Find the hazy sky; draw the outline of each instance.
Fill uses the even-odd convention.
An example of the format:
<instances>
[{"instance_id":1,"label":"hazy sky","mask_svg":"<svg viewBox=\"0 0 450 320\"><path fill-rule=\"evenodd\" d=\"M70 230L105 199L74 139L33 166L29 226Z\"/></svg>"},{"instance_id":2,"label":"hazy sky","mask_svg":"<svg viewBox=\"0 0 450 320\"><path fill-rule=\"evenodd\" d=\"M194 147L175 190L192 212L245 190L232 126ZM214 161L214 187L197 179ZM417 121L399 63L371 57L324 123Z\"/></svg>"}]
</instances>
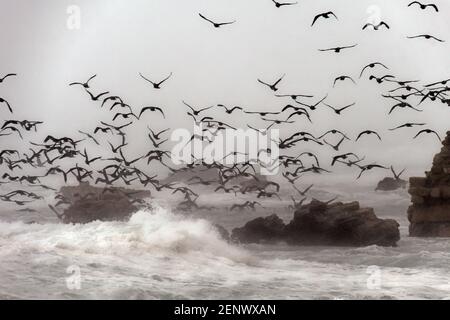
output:
<instances>
[{"instance_id":1,"label":"hazy sky","mask_svg":"<svg viewBox=\"0 0 450 320\"><path fill-rule=\"evenodd\" d=\"M358 79L362 67L370 62L381 61L391 69L372 71L377 75L392 74L403 80L420 80L425 84L450 77L450 1L436 0L441 12L407 7L409 0L300 0L298 5L277 9L270 0L71 0L0 0L0 73L17 72L20 76L0 86L0 95L10 101L15 110L14 117L46 121L45 134L74 134L78 129L89 130L96 126L99 119L111 121L112 117L99 110L98 104L91 102L82 89L68 86L71 81L83 81L93 74L99 75L92 83L94 92L109 91L122 96L137 108L147 105L157 105L163 107L167 115L166 123L156 116L147 119L156 128L192 126L182 99L198 107L222 103L228 105L240 105L250 110L278 110L291 101L273 97L272 91L257 83L257 77L270 82L285 74L285 78L280 85L280 93L302 93L315 95L313 103L328 94L327 102L339 106L357 102L356 106L340 117L325 106L312 114L313 126L302 120L284 134L300 129L307 129L318 135L329 129L341 129L353 138L363 129L378 130L385 140L381 144L372 138L356 143L348 143L342 151L355 151L378 163L405 166L412 172L418 173L428 167L433 154L441 147L436 138L425 136L418 140L411 140L417 129L393 133L386 130L409 121L425 122L442 134L450 128L450 109L439 103L423 103L424 112L399 111L387 116L392 103L380 97L393 85L379 85L367 79L369 71L363 79ZM255 117L237 115L231 118L218 110L213 115L228 123L263 127L269 125ZM361 31L362 27L378 9L382 20L390 24L391 30ZM67 29L68 5L77 5L81 10L81 29L73 30ZM173 73L173 77L157 92L138 76L139 71L156 80ZM235 24L216 29L198 17L199 12L218 21L238 20ZM334 11L340 20L321 20L311 29L313 16L329 10ZM321 49L358 43L357 47L339 54L317 51ZM447 41L440 43L422 39L410 40L406 36L428 33ZM347 81L333 88L333 78L345 74L357 79L357 86ZM3 109L0 114L4 118L11 118Z\"/></svg>"}]
</instances>

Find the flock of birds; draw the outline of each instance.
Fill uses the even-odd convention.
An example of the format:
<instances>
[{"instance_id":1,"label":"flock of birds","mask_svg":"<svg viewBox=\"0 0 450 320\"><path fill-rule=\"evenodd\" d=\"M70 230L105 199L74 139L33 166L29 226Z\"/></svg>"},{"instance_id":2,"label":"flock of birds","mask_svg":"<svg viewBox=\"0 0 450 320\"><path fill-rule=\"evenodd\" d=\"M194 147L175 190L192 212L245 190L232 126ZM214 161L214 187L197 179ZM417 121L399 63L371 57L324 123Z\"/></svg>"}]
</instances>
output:
<instances>
[{"instance_id":1,"label":"flock of birds","mask_svg":"<svg viewBox=\"0 0 450 320\"><path fill-rule=\"evenodd\" d=\"M29 152L22 152L20 148L0 150L0 164L10 170L2 174L0 184L16 184L46 190L58 191L42 181L50 176L59 177L64 184L73 179L81 183L89 181L104 188L104 192L114 192L116 185L140 185L158 192L165 191L184 196L177 208L185 211L209 209L214 207L198 205L199 192L195 190L195 186L213 187L214 192L255 197L255 201L231 204L230 210L255 209L262 199L275 198L280 199L280 184L262 178L257 170L265 165L255 160L242 161L229 165L219 162L207 163L200 158L183 166L175 166L170 162L171 154L168 146L170 128L158 130L148 126L148 144L150 150L137 157L130 158L126 150L130 143L128 128L153 116L162 124L166 116L163 107L147 106L137 109L130 105L120 96L107 91L95 91L91 84L98 75L94 75L83 82L72 82L69 86L83 91L91 101L98 104L99 108L107 110L111 120L101 122L89 132L79 130L77 137L54 137L49 135L40 143L30 141ZM282 170L281 176L297 195L291 197L294 209L302 205L313 185L301 190L297 184L298 180L308 174L330 173L331 167L340 165L355 168L358 180L367 172L373 170L393 170L392 166L366 162L365 157L352 152L341 152L342 145L353 140L347 133L333 128L318 135L304 131L298 131L276 142L280 151L279 165ZM339 116L345 116L357 103L338 106L327 101L328 95L309 102L316 97L311 95L287 93L279 94L285 75L272 82L265 79L254 80L284 103L284 107L273 111L254 111L242 106L229 106L218 104L204 108L197 108L182 100L186 113L197 125L203 124L204 135L192 135L191 141L198 139L205 143L212 143L220 131L238 129L216 116L222 112L227 116L239 114L241 119L248 119L247 128L262 133L274 127L298 127L299 120L314 121L314 111L324 107ZM421 105L426 101L439 102L450 108L448 79L419 86L419 80L404 80L392 75L389 67L380 62L373 62L363 67L357 80L349 75L340 75L333 80L333 87L346 80L354 84L363 79L390 86L382 97L391 103L387 114L408 110L423 112ZM38 121L7 119L0 128L0 137L16 135L23 140L26 133L37 132L44 122ZM0 195L0 200L26 207L29 203L44 199L37 193L20 188ZM165 168L170 173L191 172L195 175L187 181L165 183L155 174L148 174L149 167ZM414 129L413 140L429 133L441 141L439 134L425 123L408 122L392 127L390 131ZM332 150L336 153L324 167L316 153L295 151L297 147L309 143ZM154 90L163 90L172 77L173 73L160 80L151 80L149 76L138 73ZM384 135L368 128L356 135L354 142L371 138L382 141ZM330 11L314 16L311 26L316 25L321 19L339 18ZM60 194L55 197L57 203L50 207L59 215L57 208L71 203ZM424 4L414 1L408 7L416 6L423 10L439 10L435 4ZM205 180L197 173L213 169L217 174L217 179ZM4 98L0 96L0 107L10 114L14 112L11 104ZM216 22L201 14L201 18L218 28L237 22ZM40 175L14 174L33 167L42 171ZM0 85L16 77L14 72L0 78ZM355 46L345 46L319 50L339 52ZM389 30L389 24L382 22L378 25L364 25L363 30L370 26L377 30L383 26ZM95 155L88 151L93 145L107 151ZM296 5L297 3L282 3L272 0L277 8ZM409 38L423 38L444 41L430 35L417 35ZM267 124L262 128L250 124L254 120ZM28 207L19 211L35 211ZM238 156L236 151L227 156ZM134 199L130 193L132 201L144 202Z\"/></svg>"}]
</instances>

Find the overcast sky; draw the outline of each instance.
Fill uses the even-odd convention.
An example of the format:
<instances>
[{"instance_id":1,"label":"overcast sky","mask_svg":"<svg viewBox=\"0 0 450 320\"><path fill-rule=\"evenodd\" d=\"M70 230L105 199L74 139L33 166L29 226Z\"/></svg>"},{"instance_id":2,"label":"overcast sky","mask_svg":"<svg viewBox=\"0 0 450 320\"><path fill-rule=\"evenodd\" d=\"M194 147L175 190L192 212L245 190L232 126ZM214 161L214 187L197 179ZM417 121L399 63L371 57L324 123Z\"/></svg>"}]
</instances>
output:
<instances>
[{"instance_id":1,"label":"overcast sky","mask_svg":"<svg viewBox=\"0 0 450 320\"><path fill-rule=\"evenodd\" d=\"M250 110L278 110L291 101L273 97L272 92L256 82L257 77L270 82L285 74L279 93L302 93L315 95L313 103L328 94L327 102L339 106L357 102L356 106L339 117L325 106L312 114L313 126L304 121L286 130L286 134L302 128L318 135L329 129L341 129L354 138L363 129L378 130L384 138L382 144L372 138L356 143L348 143L342 151L355 151L378 163L407 167L411 173L419 173L427 168L433 155L441 147L436 138L428 135L414 141L415 129L392 133L386 129L408 122L423 121L443 135L450 127L450 109L439 103L423 103L424 112L399 111L387 117L392 102L380 97L390 86L368 81L369 72L360 80L359 73L366 64L376 61L385 63L391 70L372 71L376 75L392 74L403 80L421 80L425 84L450 77L450 1L436 0L441 12L407 7L409 0L300 0L298 5L277 9L270 0L72 0L0 0L0 73L17 72L20 76L0 86L0 95L10 101L15 110L14 117L46 121L45 134L74 134L79 129L88 130L95 127L99 119L112 120L79 88L67 86L71 81L85 81L93 74L99 75L92 83L94 92L109 91L122 96L137 108L147 105L157 105L163 107L167 115L166 123L156 116L147 117L155 128L192 127L181 100L200 107L221 103L228 105L240 105ZM256 117L238 115L230 117L219 111L210 113L226 122L263 127L268 125ZM379 12L392 29L375 31L361 29L371 16ZM78 31L67 28L68 5L78 5L81 11L81 27ZM139 71L158 81L173 71L173 77L157 92L138 76ZM237 20L235 24L216 29L198 16L199 12L218 21ZM320 20L314 27L310 27L315 14L333 10L340 20ZM339 54L317 51L321 49L354 44L359 46ZM442 43L418 39L412 40L405 37L427 33L447 41ZM333 78L344 74L352 76L358 83L344 82L333 88ZM2 109L2 118L11 117Z\"/></svg>"}]
</instances>

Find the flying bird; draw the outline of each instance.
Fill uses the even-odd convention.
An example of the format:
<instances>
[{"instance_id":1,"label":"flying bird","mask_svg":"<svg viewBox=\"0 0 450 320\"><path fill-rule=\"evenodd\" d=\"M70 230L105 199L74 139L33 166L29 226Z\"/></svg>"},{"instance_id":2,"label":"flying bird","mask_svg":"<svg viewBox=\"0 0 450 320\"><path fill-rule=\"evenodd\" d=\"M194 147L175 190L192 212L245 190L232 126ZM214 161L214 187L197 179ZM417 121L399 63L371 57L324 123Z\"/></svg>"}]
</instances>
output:
<instances>
[{"instance_id":1,"label":"flying bird","mask_svg":"<svg viewBox=\"0 0 450 320\"><path fill-rule=\"evenodd\" d=\"M14 73L10 73L6 75L1 78L0 79L0 83L4 83L2 82L7 79L7 78L12 76L16 76L18 75Z\"/></svg>"},{"instance_id":2,"label":"flying bird","mask_svg":"<svg viewBox=\"0 0 450 320\"><path fill-rule=\"evenodd\" d=\"M385 75L381 77L377 77L372 75L369 78L369 80L376 80L378 84L380 84L384 82L385 81L389 81L386 79L392 78L396 78L392 75Z\"/></svg>"},{"instance_id":3,"label":"flying bird","mask_svg":"<svg viewBox=\"0 0 450 320\"><path fill-rule=\"evenodd\" d=\"M259 79L257 79L258 82L269 87L271 90L275 92L278 91L278 87L277 89L278 84L282 81L285 75L282 76L282 77L277 80L274 84L269 84Z\"/></svg>"},{"instance_id":4,"label":"flying bird","mask_svg":"<svg viewBox=\"0 0 450 320\"><path fill-rule=\"evenodd\" d=\"M369 170L371 170L375 168L388 169L390 169L389 168L379 165L375 164L371 164L369 165L362 166L358 166L361 170L361 171L357 178L358 180L362 175L363 173Z\"/></svg>"},{"instance_id":5,"label":"flying bird","mask_svg":"<svg viewBox=\"0 0 450 320\"><path fill-rule=\"evenodd\" d=\"M86 91L89 95L90 96L92 101L99 101L100 98L105 95L109 94L109 92L105 92L101 93L96 96L93 95L90 91L86 90Z\"/></svg>"},{"instance_id":6,"label":"flying bird","mask_svg":"<svg viewBox=\"0 0 450 320\"><path fill-rule=\"evenodd\" d=\"M298 2L292 3L294 2L288 3L281 3L274 0L272 0L272 1L278 9L279 8L283 6L287 6L294 5L298 4Z\"/></svg>"},{"instance_id":7,"label":"flying bird","mask_svg":"<svg viewBox=\"0 0 450 320\"><path fill-rule=\"evenodd\" d=\"M355 141L357 141L364 135L370 135L372 134L377 136L380 141L382 141L382 140L380 136L377 132L370 130L364 130L366 131L362 131L357 137Z\"/></svg>"},{"instance_id":8,"label":"flying bird","mask_svg":"<svg viewBox=\"0 0 450 320\"><path fill-rule=\"evenodd\" d=\"M203 19L209 22L216 28L218 28L224 25L228 25L232 24L236 22L235 20L231 22L227 22L219 23L213 21L207 18L203 15L200 13L199 12L199 16Z\"/></svg>"},{"instance_id":9,"label":"flying bird","mask_svg":"<svg viewBox=\"0 0 450 320\"><path fill-rule=\"evenodd\" d=\"M353 48L357 46L359 44L355 44L355 45L346 46L330 48L326 49L319 49L319 51L323 52L330 51L334 51L336 53L340 53L342 50L347 49Z\"/></svg>"},{"instance_id":10,"label":"flying bird","mask_svg":"<svg viewBox=\"0 0 450 320\"><path fill-rule=\"evenodd\" d=\"M208 110L212 108L213 108L213 106L204 108L199 110L196 110L191 106L184 101L183 100L183 104L190 108L192 110L192 114L193 116L197 116L201 114L200 113Z\"/></svg>"},{"instance_id":11,"label":"flying bird","mask_svg":"<svg viewBox=\"0 0 450 320\"><path fill-rule=\"evenodd\" d=\"M361 78L364 72L367 68L371 68L372 69L376 67L374 66L379 66L377 65L384 67L386 69L390 69L383 64L379 62L374 62L372 63L371 63L367 65L363 68L361 72L360 77Z\"/></svg>"},{"instance_id":12,"label":"flying bird","mask_svg":"<svg viewBox=\"0 0 450 320\"><path fill-rule=\"evenodd\" d=\"M219 103L218 107L221 107L226 110L224 111L228 114L232 114L235 110L239 110L243 111L243 108L238 106L234 106L234 107L230 109L225 106L226 105L220 104Z\"/></svg>"},{"instance_id":13,"label":"flying bird","mask_svg":"<svg viewBox=\"0 0 450 320\"><path fill-rule=\"evenodd\" d=\"M355 103L353 103L340 108L336 108L328 104L324 103L322 103L326 106L332 109L336 114L341 115L342 111L343 111L357 104Z\"/></svg>"},{"instance_id":14,"label":"flying bird","mask_svg":"<svg viewBox=\"0 0 450 320\"><path fill-rule=\"evenodd\" d=\"M362 30L364 30L368 27L370 26L376 31L380 29L380 27L384 26L385 28L390 29L389 25L383 21L379 22L381 23L376 24L376 25L371 23L367 23L367 24L363 26Z\"/></svg>"},{"instance_id":15,"label":"flying bird","mask_svg":"<svg viewBox=\"0 0 450 320\"><path fill-rule=\"evenodd\" d=\"M139 114L138 119L140 119L143 113L148 110L152 112L156 112L156 111L160 112L163 116L164 119L165 117L165 115L162 109L158 107L150 106L146 106L148 107L145 107L141 110Z\"/></svg>"},{"instance_id":16,"label":"flying bird","mask_svg":"<svg viewBox=\"0 0 450 320\"><path fill-rule=\"evenodd\" d=\"M351 81L355 84L356 84L356 83L353 78L349 76L343 75L344 76L340 76L336 78L335 78L333 86L334 88L338 80L339 81L343 81L347 80L347 79Z\"/></svg>"},{"instance_id":17,"label":"flying bird","mask_svg":"<svg viewBox=\"0 0 450 320\"><path fill-rule=\"evenodd\" d=\"M409 108L419 112L420 112L424 111L416 108L415 108L410 104L406 102L399 102L391 108L388 114L390 115L396 108Z\"/></svg>"},{"instance_id":18,"label":"flying bird","mask_svg":"<svg viewBox=\"0 0 450 320\"><path fill-rule=\"evenodd\" d=\"M314 25L319 18L330 19L328 18L333 17L337 20L338 20L337 16L331 11L327 11L329 12L322 13L315 16L311 25L311 28Z\"/></svg>"},{"instance_id":19,"label":"flying bird","mask_svg":"<svg viewBox=\"0 0 450 320\"><path fill-rule=\"evenodd\" d=\"M12 112L13 114L13 111L8 101L7 101L3 98L0 97L0 104L2 103L6 104L7 107L11 114Z\"/></svg>"},{"instance_id":20,"label":"flying bird","mask_svg":"<svg viewBox=\"0 0 450 320\"><path fill-rule=\"evenodd\" d=\"M172 76L172 72L171 71L170 75L165 78L159 82L154 82L146 77L141 74L143 73L139 73L139 74L143 79L152 84L154 89L161 89L161 85L168 80Z\"/></svg>"},{"instance_id":21,"label":"flying bird","mask_svg":"<svg viewBox=\"0 0 450 320\"><path fill-rule=\"evenodd\" d=\"M431 84L425 85L425 87L432 87L438 85L446 85L448 81L449 83L450 79L446 79L448 80L444 80L436 82Z\"/></svg>"},{"instance_id":22,"label":"flying bird","mask_svg":"<svg viewBox=\"0 0 450 320\"><path fill-rule=\"evenodd\" d=\"M412 5L417 4L420 8L420 9L424 10L428 8L429 7L433 8L437 12L439 12L439 10L436 4L430 3L432 4L423 4L417 1L413 1L407 6L409 7L414 6Z\"/></svg>"},{"instance_id":23,"label":"flying bird","mask_svg":"<svg viewBox=\"0 0 450 320\"><path fill-rule=\"evenodd\" d=\"M74 82L69 84L69 86L80 85L84 87L85 89L89 89L90 88L89 83L90 81L94 79L97 75L94 75L90 77L87 81L83 83L79 82Z\"/></svg>"},{"instance_id":24,"label":"flying bird","mask_svg":"<svg viewBox=\"0 0 450 320\"><path fill-rule=\"evenodd\" d=\"M388 130L392 131L397 130L403 128L411 128L415 126L422 126L426 124L424 123L406 123L404 124Z\"/></svg>"},{"instance_id":25,"label":"flying bird","mask_svg":"<svg viewBox=\"0 0 450 320\"><path fill-rule=\"evenodd\" d=\"M412 138L415 139L420 135L424 133L431 134L437 135L436 136L440 142L441 141L442 141L441 137L439 135L436 131L429 129L425 129L420 131Z\"/></svg>"},{"instance_id":26,"label":"flying bird","mask_svg":"<svg viewBox=\"0 0 450 320\"><path fill-rule=\"evenodd\" d=\"M440 42L444 42L446 41L437 38L431 35L427 34L420 34L422 35L410 36L406 37L409 39L424 38L428 40L432 40L430 39Z\"/></svg>"}]
</instances>

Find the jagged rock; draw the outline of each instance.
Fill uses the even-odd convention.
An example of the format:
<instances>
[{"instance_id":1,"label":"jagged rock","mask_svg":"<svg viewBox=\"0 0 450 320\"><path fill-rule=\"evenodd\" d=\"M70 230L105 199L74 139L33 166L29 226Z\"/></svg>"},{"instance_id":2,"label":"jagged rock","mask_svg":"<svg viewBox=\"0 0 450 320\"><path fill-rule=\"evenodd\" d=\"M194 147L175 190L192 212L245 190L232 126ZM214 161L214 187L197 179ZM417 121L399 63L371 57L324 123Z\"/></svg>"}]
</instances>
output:
<instances>
[{"instance_id":1,"label":"jagged rock","mask_svg":"<svg viewBox=\"0 0 450 320\"><path fill-rule=\"evenodd\" d=\"M267 217L261 217L247 222L244 226L240 228L236 228L232 230L232 239L239 242L246 243L274 242L281 240L283 238L285 226L284 222L275 214Z\"/></svg>"},{"instance_id":2,"label":"jagged rock","mask_svg":"<svg viewBox=\"0 0 450 320\"><path fill-rule=\"evenodd\" d=\"M301 206L295 213L291 222L286 226L278 216L274 215L264 218L258 218L249 222L241 228L234 229L232 233L232 239L245 243L272 242L281 240L290 244L301 245L326 245L349 246L365 246L369 245L394 246L400 238L399 225L395 220L377 218L372 208L361 208L359 202L343 203L339 202L330 204L314 200L309 204Z\"/></svg>"},{"instance_id":3,"label":"jagged rock","mask_svg":"<svg viewBox=\"0 0 450 320\"><path fill-rule=\"evenodd\" d=\"M411 196L412 205L408 208L408 218L410 222L409 232L410 236L427 237L450 237L450 141L450 130L445 139L440 153L434 156L432 168L429 172L426 172L426 177L419 178L415 177L410 178L410 185L409 192Z\"/></svg>"},{"instance_id":4,"label":"jagged rock","mask_svg":"<svg viewBox=\"0 0 450 320\"><path fill-rule=\"evenodd\" d=\"M360 208L359 202L354 202L345 204L340 202L323 207L323 203L318 204L319 201L313 200L311 204L303 206L295 212L294 218L286 227L286 238L289 243L298 244L332 245L351 246L365 246L370 245L391 246L395 246L400 237L398 226L400 225L394 220L388 219L385 220L377 218L372 208ZM319 206L322 210L316 210Z\"/></svg>"},{"instance_id":5,"label":"jagged rock","mask_svg":"<svg viewBox=\"0 0 450 320\"><path fill-rule=\"evenodd\" d=\"M399 180L389 177L385 178L379 182L375 190L378 191L393 191L399 189L405 189L407 184L407 181L403 180Z\"/></svg>"},{"instance_id":6,"label":"jagged rock","mask_svg":"<svg viewBox=\"0 0 450 320\"><path fill-rule=\"evenodd\" d=\"M139 209L133 205L129 199L124 196L123 197L117 196L116 198L102 199L91 199L75 201L70 207L65 210L62 216L62 221L65 223L80 223L82 224L94 221L124 221L130 218L132 214L136 212Z\"/></svg>"},{"instance_id":7,"label":"jagged rock","mask_svg":"<svg viewBox=\"0 0 450 320\"><path fill-rule=\"evenodd\" d=\"M143 190L134 190L114 187L106 189L92 186L87 183L82 183L78 186L65 186L60 189L60 193L67 200L71 202L70 206L61 213L51 206L50 207L56 214L60 220L65 223L79 223L83 224L95 221L124 221L129 219L139 208L133 203L139 203L139 200L151 194L147 191Z\"/></svg>"},{"instance_id":8,"label":"jagged rock","mask_svg":"<svg viewBox=\"0 0 450 320\"><path fill-rule=\"evenodd\" d=\"M395 177L387 177L380 181L377 186L375 190L378 191L393 191L399 189L405 189L407 185L407 181L404 180L400 178L400 177L404 170L398 174L397 174L393 168L391 166L391 170L394 176Z\"/></svg>"},{"instance_id":9,"label":"jagged rock","mask_svg":"<svg viewBox=\"0 0 450 320\"><path fill-rule=\"evenodd\" d=\"M119 187L110 188L106 193L104 188L97 187L95 186L91 186L89 182L82 182L77 186L64 186L60 188L59 193L63 195L67 200L74 201L87 196L94 196L98 197L108 193L121 193L132 194L133 198L140 199L146 198L151 196L150 190L135 190Z\"/></svg>"}]
</instances>

